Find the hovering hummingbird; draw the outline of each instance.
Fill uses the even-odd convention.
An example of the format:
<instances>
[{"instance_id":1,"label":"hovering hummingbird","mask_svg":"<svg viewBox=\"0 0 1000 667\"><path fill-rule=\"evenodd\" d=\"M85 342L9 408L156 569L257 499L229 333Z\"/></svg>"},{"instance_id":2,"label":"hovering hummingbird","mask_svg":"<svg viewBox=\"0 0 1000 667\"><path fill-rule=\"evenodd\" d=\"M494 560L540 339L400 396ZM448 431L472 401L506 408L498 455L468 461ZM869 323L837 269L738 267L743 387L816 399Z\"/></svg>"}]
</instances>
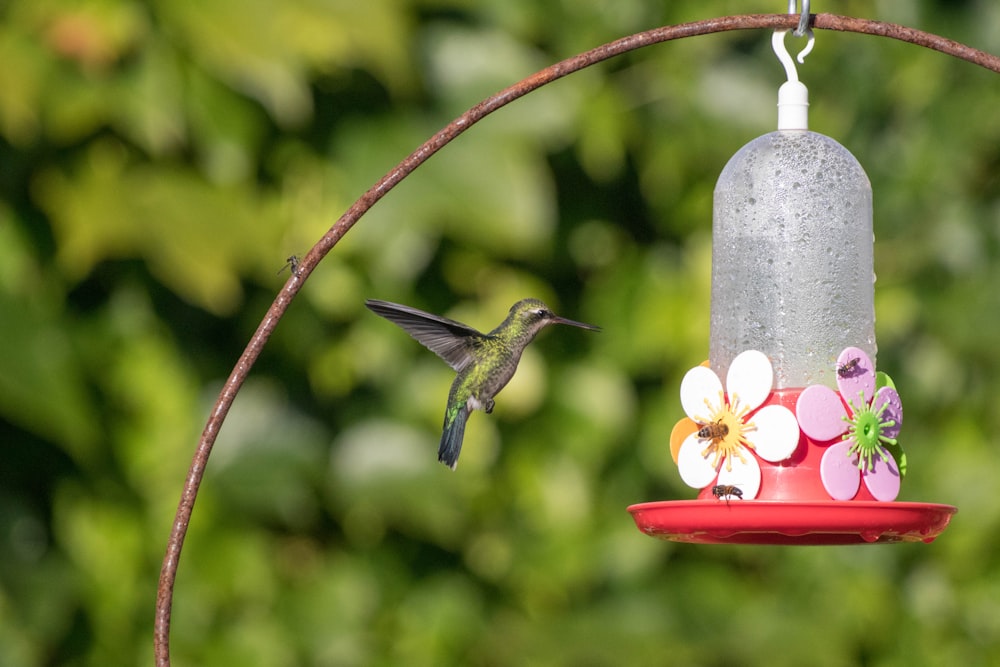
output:
<instances>
[{"instance_id":1,"label":"hovering hummingbird","mask_svg":"<svg viewBox=\"0 0 1000 667\"><path fill-rule=\"evenodd\" d=\"M454 470L461 450L466 422L472 410L479 408L490 414L494 406L494 398L514 375L523 351L541 329L551 324L564 324L597 331L601 328L556 316L540 299L525 299L513 304L505 321L486 334L459 322L410 307L385 301L371 299L366 301L366 306L375 313L397 324L412 337L446 361L458 374L450 389L438 455L439 460Z\"/></svg>"}]
</instances>

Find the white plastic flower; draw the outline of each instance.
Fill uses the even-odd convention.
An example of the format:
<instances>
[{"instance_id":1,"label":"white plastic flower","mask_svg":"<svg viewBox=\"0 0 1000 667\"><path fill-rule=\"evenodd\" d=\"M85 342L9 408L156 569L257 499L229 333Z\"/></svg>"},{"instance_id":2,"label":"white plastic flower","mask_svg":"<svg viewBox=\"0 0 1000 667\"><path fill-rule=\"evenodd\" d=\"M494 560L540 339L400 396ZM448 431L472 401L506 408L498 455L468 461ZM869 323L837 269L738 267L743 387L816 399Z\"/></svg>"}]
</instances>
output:
<instances>
[{"instance_id":1,"label":"white plastic flower","mask_svg":"<svg viewBox=\"0 0 1000 667\"><path fill-rule=\"evenodd\" d=\"M747 499L755 498L760 490L761 472L756 456L770 462L777 462L787 459L794 453L799 441L799 427L794 414L782 405L771 405L760 408L772 391L773 369L765 354L752 350L741 353L733 360L727 373L725 390L717 374L703 365L688 370L681 384L681 403L686 414L699 428L685 438L677 454L679 472L684 482L693 488L704 488L717 479L716 484L737 486Z\"/></svg>"}]
</instances>

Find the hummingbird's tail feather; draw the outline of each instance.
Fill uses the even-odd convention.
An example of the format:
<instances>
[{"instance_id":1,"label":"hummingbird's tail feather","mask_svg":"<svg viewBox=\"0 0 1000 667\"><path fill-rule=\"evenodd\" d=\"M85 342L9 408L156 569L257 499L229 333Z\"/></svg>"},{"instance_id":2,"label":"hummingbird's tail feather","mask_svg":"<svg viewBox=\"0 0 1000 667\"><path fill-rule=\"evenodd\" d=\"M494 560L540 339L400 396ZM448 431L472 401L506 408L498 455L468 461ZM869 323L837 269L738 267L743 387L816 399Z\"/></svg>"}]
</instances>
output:
<instances>
[{"instance_id":1,"label":"hummingbird's tail feather","mask_svg":"<svg viewBox=\"0 0 1000 667\"><path fill-rule=\"evenodd\" d=\"M442 436L439 447L438 460L447 465L453 470L456 468L463 442L466 423L471 411L465 406L459 409L450 423L446 419Z\"/></svg>"}]
</instances>

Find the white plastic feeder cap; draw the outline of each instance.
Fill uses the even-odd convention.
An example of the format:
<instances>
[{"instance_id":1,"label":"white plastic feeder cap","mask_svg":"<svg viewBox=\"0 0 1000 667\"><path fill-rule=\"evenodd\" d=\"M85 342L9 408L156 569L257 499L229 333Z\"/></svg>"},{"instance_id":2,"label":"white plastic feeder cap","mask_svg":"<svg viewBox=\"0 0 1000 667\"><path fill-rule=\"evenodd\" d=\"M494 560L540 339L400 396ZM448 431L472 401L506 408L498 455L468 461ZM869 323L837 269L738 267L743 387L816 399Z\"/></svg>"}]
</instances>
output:
<instances>
[{"instance_id":1,"label":"white plastic feeder cap","mask_svg":"<svg viewBox=\"0 0 1000 667\"><path fill-rule=\"evenodd\" d=\"M772 47L779 61L785 70L787 81L780 86L778 94L778 130L808 130L808 91L805 85L800 82L797 73L794 60L785 47L784 40L787 31L775 31L772 36ZM808 34L809 40L806 46L799 54L797 58L800 63L804 61L804 57L811 51L814 43L814 38L810 30Z\"/></svg>"},{"instance_id":2,"label":"white plastic feeder cap","mask_svg":"<svg viewBox=\"0 0 1000 667\"><path fill-rule=\"evenodd\" d=\"M788 81L780 86L778 94L778 130L808 130L808 88L799 81Z\"/></svg>"}]
</instances>

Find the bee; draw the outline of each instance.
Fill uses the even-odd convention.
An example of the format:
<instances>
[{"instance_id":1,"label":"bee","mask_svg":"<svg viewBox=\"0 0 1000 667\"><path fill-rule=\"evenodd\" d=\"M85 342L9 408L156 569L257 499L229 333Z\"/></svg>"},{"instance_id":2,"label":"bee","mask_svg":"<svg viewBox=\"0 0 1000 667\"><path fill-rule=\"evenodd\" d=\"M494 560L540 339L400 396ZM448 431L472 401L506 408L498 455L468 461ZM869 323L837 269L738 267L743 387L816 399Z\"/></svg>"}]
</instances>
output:
<instances>
[{"instance_id":1,"label":"bee","mask_svg":"<svg viewBox=\"0 0 1000 667\"><path fill-rule=\"evenodd\" d=\"M837 370L838 375L842 378L846 378L854 375L861 360L860 357L856 357L839 366Z\"/></svg>"},{"instance_id":2,"label":"bee","mask_svg":"<svg viewBox=\"0 0 1000 667\"><path fill-rule=\"evenodd\" d=\"M293 275L297 275L297 271L301 260L298 255L293 254L286 259L286 262L277 273L280 275L288 267Z\"/></svg>"},{"instance_id":3,"label":"bee","mask_svg":"<svg viewBox=\"0 0 1000 667\"><path fill-rule=\"evenodd\" d=\"M712 489L712 494L718 499L726 498L726 503L728 506L730 498L734 497L738 499L742 500L743 496L742 490L738 487L734 485L715 485Z\"/></svg>"},{"instance_id":4,"label":"bee","mask_svg":"<svg viewBox=\"0 0 1000 667\"><path fill-rule=\"evenodd\" d=\"M720 420L704 424L700 424L701 428L697 433L697 437L701 439L709 439L716 440L724 438L729 432L729 427Z\"/></svg>"}]
</instances>

